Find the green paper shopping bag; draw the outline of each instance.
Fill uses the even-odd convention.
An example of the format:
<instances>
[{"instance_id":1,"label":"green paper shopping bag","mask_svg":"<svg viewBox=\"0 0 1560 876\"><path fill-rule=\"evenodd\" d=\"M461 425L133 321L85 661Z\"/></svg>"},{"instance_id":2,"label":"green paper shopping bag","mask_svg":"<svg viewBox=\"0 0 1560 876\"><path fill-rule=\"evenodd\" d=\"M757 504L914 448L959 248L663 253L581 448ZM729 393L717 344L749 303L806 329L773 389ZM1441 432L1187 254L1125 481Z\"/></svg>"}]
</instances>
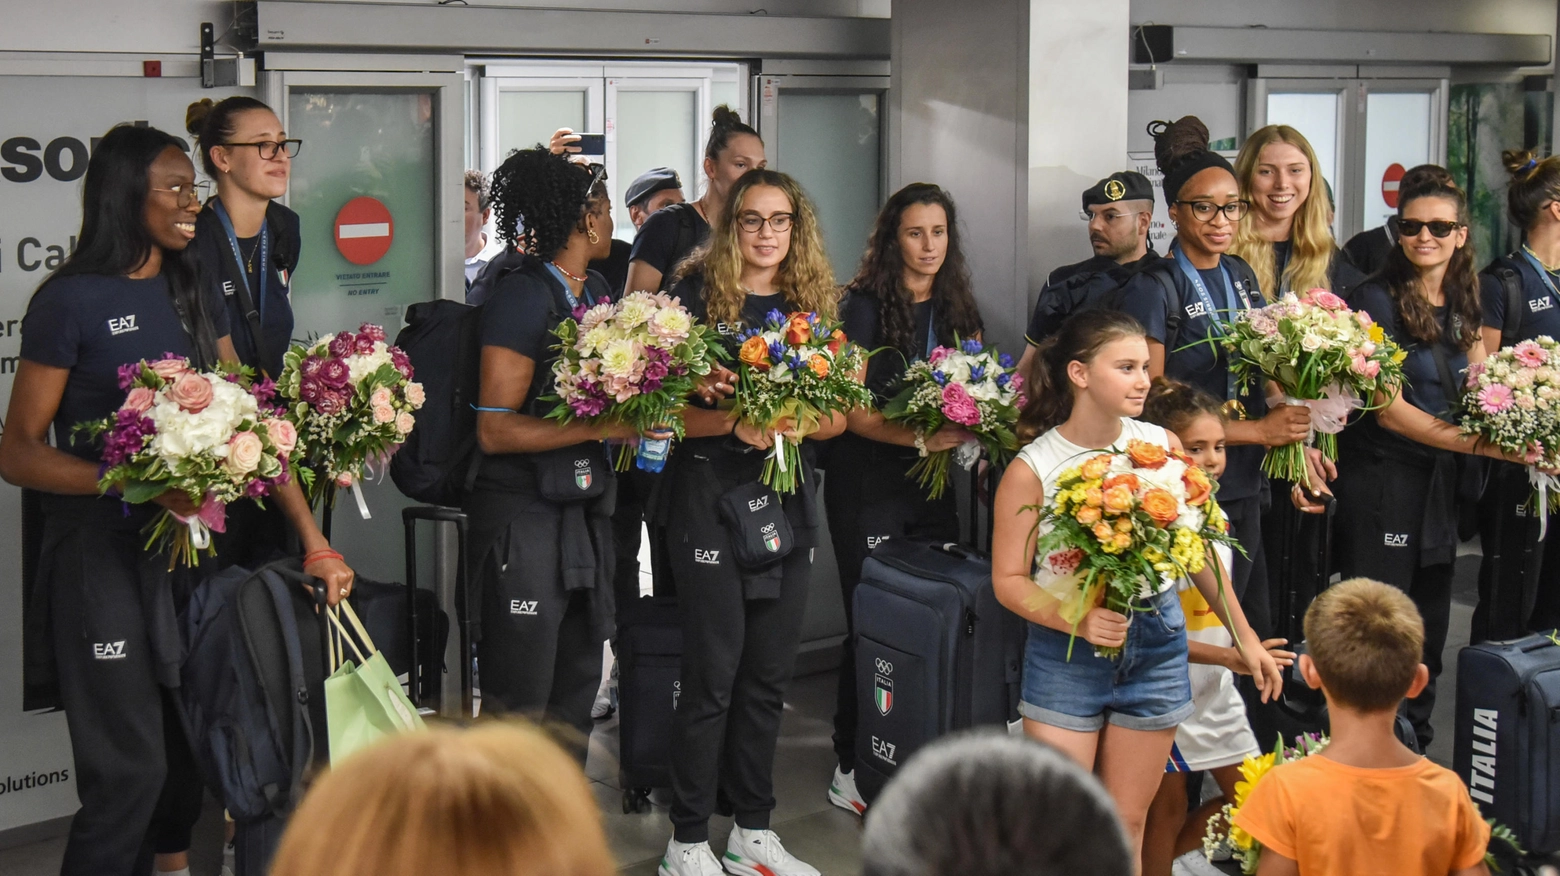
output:
<instances>
[{"instance_id":1,"label":"green paper shopping bag","mask_svg":"<svg viewBox=\"0 0 1560 876\"><path fill-rule=\"evenodd\" d=\"M424 728L423 720L404 692L382 653L378 652L363 626L347 602L343 601L336 607L327 610L332 628L329 659L333 671L324 684L331 763L337 763L389 735ZM356 663L345 654L348 647L357 656ZM342 624L341 615L346 617L352 630Z\"/></svg>"}]
</instances>

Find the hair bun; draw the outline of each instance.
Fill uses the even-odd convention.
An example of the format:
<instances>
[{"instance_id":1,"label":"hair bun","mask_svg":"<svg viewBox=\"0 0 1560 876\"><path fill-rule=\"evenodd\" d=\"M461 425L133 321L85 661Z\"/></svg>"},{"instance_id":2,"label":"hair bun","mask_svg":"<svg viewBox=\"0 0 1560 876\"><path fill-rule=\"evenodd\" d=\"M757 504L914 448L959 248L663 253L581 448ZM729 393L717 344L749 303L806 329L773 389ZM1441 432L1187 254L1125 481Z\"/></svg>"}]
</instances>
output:
<instances>
[{"instance_id":1,"label":"hair bun","mask_svg":"<svg viewBox=\"0 0 1560 876\"><path fill-rule=\"evenodd\" d=\"M1210 139L1206 125L1196 116L1189 115L1173 122L1161 121L1150 122L1148 132L1155 140L1154 150L1157 166L1162 173L1167 173L1188 156L1195 153L1208 151Z\"/></svg>"},{"instance_id":2,"label":"hair bun","mask_svg":"<svg viewBox=\"0 0 1560 876\"><path fill-rule=\"evenodd\" d=\"M199 135L206 119L216 104L211 98L204 98L189 104L186 111L185 126L188 133L195 136Z\"/></svg>"},{"instance_id":3,"label":"hair bun","mask_svg":"<svg viewBox=\"0 0 1560 876\"><path fill-rule=\"evenodd\" d=\"M1518 179L1524 178L1537 167L1540 159L1537 153L1531 150L1505 150L1501 156L1503 165L1511 176Z\"/></svg>"},{"instance_id":4,"label":"hair bun","mask_svg":"<svg viewBox=\"0 0 1560 876\"><path fill-rule=\"evenodd\" d=\"M744 126L741 116L726 104L716 106L712 113L712 126L720 128L732 128Z\"/></svg>"}]
</instances>

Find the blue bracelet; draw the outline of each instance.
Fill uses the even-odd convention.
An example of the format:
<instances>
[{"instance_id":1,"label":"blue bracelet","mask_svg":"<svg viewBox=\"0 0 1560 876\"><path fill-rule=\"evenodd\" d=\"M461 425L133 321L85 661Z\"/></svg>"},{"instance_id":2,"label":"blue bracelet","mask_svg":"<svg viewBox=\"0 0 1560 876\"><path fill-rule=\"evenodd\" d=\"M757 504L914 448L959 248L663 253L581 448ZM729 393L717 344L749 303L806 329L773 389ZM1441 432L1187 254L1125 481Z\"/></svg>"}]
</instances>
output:
<instances>
[{"instance_id":1,"label":"blue bracelet","mask_svg":"<svg viewBox=\"0 0 1560 876\"><path fill-rule=\"evenodd\" d=\"M469 406L474 410L480 412L506 413L519 414L518 410L496 407L488 407L473 404Z\"/></svg>"}]
</instances>

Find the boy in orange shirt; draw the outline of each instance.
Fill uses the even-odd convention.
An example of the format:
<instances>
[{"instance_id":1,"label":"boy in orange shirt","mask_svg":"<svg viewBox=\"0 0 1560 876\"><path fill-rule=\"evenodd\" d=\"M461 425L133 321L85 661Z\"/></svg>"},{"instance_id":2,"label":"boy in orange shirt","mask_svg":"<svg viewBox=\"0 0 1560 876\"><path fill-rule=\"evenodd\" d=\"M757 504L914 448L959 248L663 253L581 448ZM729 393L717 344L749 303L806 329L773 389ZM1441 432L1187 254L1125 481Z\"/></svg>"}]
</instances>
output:
<instances>
[{"instance_id":1,"label":"boy in orange shirt","mask_svg":"<svg viewBox=\"0 0 1560 876\"><path fill-rule=\"evenodd\" d=\"M1403 698L1416 696L1428 684L1428 670L1421 662L1424 626L1412 601L1403 592L1377 581L1361 578L1339 583L1316 598L1303 621L1310 654L1300 656L1301 673L1309 686L1323 690L1331 717L1331 743L1320 753L1274 769L1259 782L1235 817L1235 824L1263 845L1257 876L1386 876L1488 876L1484 858L1490 833L1457 775L1408 750L1394 735L1396 711Z\"/></svg>"}]
</instances>

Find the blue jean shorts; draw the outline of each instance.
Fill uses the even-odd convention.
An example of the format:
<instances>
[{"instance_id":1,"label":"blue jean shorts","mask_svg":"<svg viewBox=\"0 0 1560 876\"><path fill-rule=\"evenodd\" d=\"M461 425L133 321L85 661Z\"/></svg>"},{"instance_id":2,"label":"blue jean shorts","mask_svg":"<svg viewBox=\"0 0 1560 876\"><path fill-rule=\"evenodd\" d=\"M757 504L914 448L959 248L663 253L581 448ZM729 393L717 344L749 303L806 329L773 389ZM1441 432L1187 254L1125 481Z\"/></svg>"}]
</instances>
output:
<instances>
[{"instance_id":1,"label":"blue jean shorts","mask_svg":"<svg viewBox=\"0 0 1560 876\"><path fill-rule=\"evenodd\" d=\"M1141 602L1131 619L1123 652L1118 661L1096 656L1092 645L1079 635L1068 658L1070 634L1035 624L1029 626L1022 683L1021 715L1031 720L1069 730L1095 733L1107 722L1126 729L1153 731L1176 727L1193 714L1184 613L1174 587Z\"/></svg>"}]
</instances>

